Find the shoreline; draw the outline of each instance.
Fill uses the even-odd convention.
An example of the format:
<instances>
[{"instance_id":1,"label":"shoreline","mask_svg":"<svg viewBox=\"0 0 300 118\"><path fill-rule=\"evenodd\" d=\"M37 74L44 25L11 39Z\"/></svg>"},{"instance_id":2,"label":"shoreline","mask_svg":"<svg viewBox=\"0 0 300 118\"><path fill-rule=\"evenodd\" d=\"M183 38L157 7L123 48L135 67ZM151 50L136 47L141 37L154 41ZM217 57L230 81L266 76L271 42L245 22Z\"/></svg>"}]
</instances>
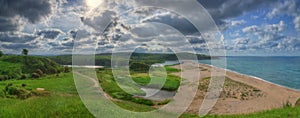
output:
<instances>
[{"instance_id":1,"label":"shoreline","mask_svg":"<svg viewBox=\"0 0 300 118\"><path fill-rule=\"evenodd\" d=\"M257 77L255 77L237 72L227 69L225 69L206 64L199 63L192 61L186 61L186 62L172 67L180 69L183 64L188 64L198 65L197 67L202 69L200 72L200 79L204 78L211 77L211 69L215 68L217 73L220 72L225 71L226 77L235 82L242 83L240 84L235 84L235 86L222 86L225 93L222 97L219 97L218 101L212 108L209 114L219 114L217 115L225 114L229 115L240 114L246 114L264 111L273 109L278 108L282 108L285 104L290 103L293 107L296 102L300 97L300 91L269 82ZM202 105L203 100L206 93L205 91L199 89L193 101L189 107L186 112L187 113L197 114L199 109ZM194 71L190 69L186 69L185 72L190 73L189 77L193 77ZM182 72L174 73L180 76ZM247 99L243 99L244 94L246 94ZM192 85L194 83L186 83ZM257 89L260 93L256 93Z\"/></svg>"},{"instance_id":2,"label":"shoreline","mask_svg":"<svg viewBox=\"0 0 300 118\"><path fill-rule=\"evenodd\" d=\"M212 67L225 70L226 74L228 72L226 71L241 75L246 77L250 77L264 82L275 85L276 86L282 87L283 88L290 89L295 91L300 92L300 88L299 90L297 89L292 88L282 85L271 82L266 80L259 77L258 77L251 75L245 74L235 71L228 69L226 69L218 67L211 65L198 62L195 62L201 65L209 66Z\"/></svg>"}]
</instances>

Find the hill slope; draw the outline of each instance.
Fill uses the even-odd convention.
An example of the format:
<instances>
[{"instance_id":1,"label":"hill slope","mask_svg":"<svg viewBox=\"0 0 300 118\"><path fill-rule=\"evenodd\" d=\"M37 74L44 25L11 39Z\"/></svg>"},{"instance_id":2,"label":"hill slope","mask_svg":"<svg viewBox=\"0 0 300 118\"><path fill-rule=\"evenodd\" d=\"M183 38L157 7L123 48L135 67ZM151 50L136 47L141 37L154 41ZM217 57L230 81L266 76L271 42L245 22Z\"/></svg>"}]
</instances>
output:
<instances>
[{"instance_id":1,"label":"hill slope","mask_svg":"<svg viewBox=\"0 0 300 118\"><path fill-rule=\"evenodd\" d=\"M53 61L47 58L43 57L28 56L24 56L6 55L8 56L1 57L0 60L0 80L17 79L23 79L27 77L25 76L40 76L44 74L54 74L62 71L62 67L60 65Z\"/></svg>"}]
</instances>

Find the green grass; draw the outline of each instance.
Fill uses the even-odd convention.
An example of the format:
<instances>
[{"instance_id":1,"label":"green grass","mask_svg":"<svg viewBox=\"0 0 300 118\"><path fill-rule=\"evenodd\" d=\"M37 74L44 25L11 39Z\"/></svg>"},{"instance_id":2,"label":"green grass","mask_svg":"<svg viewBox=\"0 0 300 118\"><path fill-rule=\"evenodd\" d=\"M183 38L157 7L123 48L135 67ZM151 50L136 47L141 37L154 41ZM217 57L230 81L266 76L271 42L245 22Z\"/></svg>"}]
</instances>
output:
<instances>
[{"instance_id":1,"label":"green grass","mask_svg":"<svg viewBox=\"0 0 300 118\"><path fill-rule=\"evenodd\" d=\"M181 78L175 75L171 74L171 73L175 72L179 72L180 70L173 68L169 67L165 67L167 72L167 76L166 81L162 88L162 90L172 91L176 91L180 85ZM143 85L148 85L151 80L151 79L148 73L131 73L131 76L134 81L139 84L145 86ZM156 79L165 79L163 78L153 78ZM151 86L150 84L149 86Z\"/></svg>"},{"instance_id":2,"label":"green grass","mask_svg":"<svg viewBox=\"0 0 300 118\"><path fill-rule=\"evenodd\" d=\"M85 107L77 93L72 76L72 73L66 73L62 74L58 77L54 75L50 75L43 77L39 79L17 80L12 80L4 81L0 82L0 86L1 92L7 84L12 83L13 85L20 86L23 84L27 84L26 88L34 90L37 88L45 88L46 91L50 92L50 95L44 96L34 96L24 100L18 99L6 98L0 97L0 105L1 103L0 112L0 117L10 118L23 116L21 117L82 117L86 118L94 117ZM125 109L133 111L140 112L151 111L155 109L150 106L144 104L138 102L146 102L138 99L135 99L131 101L114 101L114 103ZM113 90L114 85L109 87L113 88L108 90Z\"/></svg>"},{"instance_id":3,"label":"green grass","mask_svg":"<svg viewBox=\"0 0 300 118\"><path fill-rule=\"evenodd\" d=\"M155 110L155 108L145 105L133 103L128 101L114 101L114 103L123 108L131 111L140 112L144 112L151 111Z\"/></svg>"},{"instance_id":4,"label":"green grass","mask_svg":"<svg viewBox=\"0 0 300 118\"><path fill-rule=\"evenodd\" d=\"M233 115L208 115L202 118L299 118L300 116L300 107L285 107L283 108L270 110L256 113L249 114ZM190 114L184 114L180 117L183 118L200 118L196 115Z\"/></svg>"},{"instance_id":5,"label":"green grass","mask_svg":"<svg viewBox=\"0 0 300 118\"><path fill-rule=\"evenodd\" d=\"M73 81L72 74L68 73L69 74L61 74L60 77L50 76L44 77L40 79L36 80L12 80L0 82L0 89L2 90L9 83L16 85L26 84L28 89L44 88L51 93L47 96L37 96L29 98L24 100L16 99L4 98L0 98L0 105L1 103L0 112L0 117L7 117L5 118L15 117L63 117L93 117L85 107L81 101L78 95Z\"/></svg>"},{"instance_id":6,"label":"green grass","mask_svg":"<svg viewBox=\"0 0 300 118\"><path fill-rule=\"evenodd\" d=\"M136 98L132 95L122 90L115 81L112 74L111 70L107 69L104 70L100 71L99 71L97 75L100 82L100 84L103 90L112 97L118 99L124 100L126 101L130 101L135 103L147 105L151 106L155 104L150 100L146 100L141 98ZM140 90L139 88L129 87L127 88L130 88L131 93L139 95L145 95L144 91Z\"/></svg>"},{"instance_id":7,"label":"green grass","mask_svg":"<svg viewBox=\"0 0 300 118\"><path fill-rule=\"evenodd\" d=\"M182 70L174 68L170 66L165 66L166 71L169 73L181 72L180 71Z\"/></svg>"},{"instance_id":8,"label":"green grass","mask_svg":"<svg viewBox=\"0 0 300 118\"><path fill-rule=\"evenodd\" d=\"M175 91L177 90L180 84L180 77L173 75L169 74L167 77L166 81L162 88L162 90ZM148 74L133 74L132 77L132 79L136 82L141 85L147 85L151 80L151 79ZM159 79L161 78L157 78L155 79ZM162 77L161 79L163 79ZM149 86L151 86L150 84Z\"/></svg>"},{"instance_id":9,"label":"green grass","mask_svg":"<svg viewBox=\"0 0 300 118\"><path fill-rule=\"evenodd\" d=\"M151 106L155 104L150 100L143 99L141 98L137 98L132 95L127 93L120 88L113 77L112 71L109 69L102 69L104 70L99 70L98 74L98 78L100 82L100 84L104 91L112 97L118 99L129 101L140 104L148 105ZM180 84L180 79L181 78L171 74L168 74L167 77L165 84L164 84L162 89L164 90L175 91L177 90ZM150 82L151 78L149 77L148 73L141 73L133 72L135 73L131 73L131 76L134 81L141 85L146 85ZM128 87L128 91L129 89L131 94L132 93L138 95L145 95L145 92L141 90L137 87ZM122 86L125 87L126 87L126 85ZM161 78L157 78L155 79L159 79Z\"/></svg>"}]
</instances>

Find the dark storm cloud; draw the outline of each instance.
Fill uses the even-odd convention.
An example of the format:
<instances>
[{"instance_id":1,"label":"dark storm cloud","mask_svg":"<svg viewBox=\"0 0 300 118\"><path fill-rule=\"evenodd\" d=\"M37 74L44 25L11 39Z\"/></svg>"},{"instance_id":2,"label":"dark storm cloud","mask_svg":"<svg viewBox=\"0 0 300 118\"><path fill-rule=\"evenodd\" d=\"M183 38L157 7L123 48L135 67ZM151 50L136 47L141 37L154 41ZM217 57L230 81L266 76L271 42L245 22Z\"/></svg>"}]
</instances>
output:
<instances>
[{"instance_id":1,"label":"dark storm cloud","mask_svg":"<svg viewBox=\"0 0 300 118\"><path fill-rule=\"evenodd\" d=\"M0 32L11 31L18 30L19 28L19 24L17 20L18 19L12 18L10 19L2 17L2 19L0 16Z\"/></svg>"},{"instance_id":2,"label":"dark storm cloud","mask_svg":"<svg viewBox=\"0 0 300 118\"><path fill-rule=\"evenodd\" d=\"M39 48L39 46L34 44L25 44L21 43L23 44L19 43L13 43L9 44L2 44L1 46L6 49L16 50L14 51L19 50L26 48L24 49L34 49Z\"/></svg>"},{"instance_id":3,"label":"dark storm cloud","mask_svg":"<svg viewBox=\"0 0 300 118\"><path fill-rule=\"evenodd\" d=\"M276 3L279 1L277 0L246 0L248 1L242 0L198 0L199 3L203 5L203 6L210 14L214 20L217 25L219 26L220 30L224 30L228 28L229 27L226 22L227 19L236 17L248 12L254 10L263 6L268 6L268 7L273 4L270 3ZM164 14L162 13L161 15L153 12L153 16L143 21L159 22L170 25L171 26L177 29L181 32L185 34L192 34L198 31L197 30L189 21L188 21L184 18L182 18L178 16L174 16L174 14ZM200 11L196 11L191 8L187 8L181 9L183 7L179 5L175 5L170 7L177 9L184 10L190 13L189 15L191 15L197 17L197 12L202 12ZM138 1L139 4L144 4L145 1ZM149 11L141 11L138 13L145 12L149 13ZM207 23L206 22L202 22L203 26ZM146 0L150 3L151 0Z\"/></svg>"},{"instance_id":4,"label":"dark storm cloud","mask_svg":"<svg viewBox=\"0 0 300 118\"><path fill-rule=\"evenodd\" d=\"M190 36L192 37L187 37L187 38L189 41L189 43L194 44L202 44L206 43L205 39L204 39L200 37Z\"/></svg>"},{"instance_id":5,"label":"dark storm cloud","mask_svg":"<svg viewBox=\"0 0 300 118\"><path fill-rule=\"evenodd\" d=\"M143 22L157 22L166 24L170 26L171 26L176 29L182 33L186 35L191 34L198 32L198 31L194 26L194 25L187 20L179 16L173 16L176 14L165 14L163 15L157 15L154 17L144 20Z\"/></svg>"},{"instance_id":6,"label":"dark storm cloud","mask_svg":"<svg viewBox=\"0 0 300 118\"><path fill-rule=\"evenodd\" d=\"M277 0L246 0L248 1L242 0L198 0L198 2L202 4L208 11L216 21L223 20L229 18L237 17L237 16L241 15L246 12L249 11L253 10L262 6L263 5L272 5L269 3L274 3L279 1Z\"/></svg>"},{"instance_id":7,"label":"dark storm cloud","mask_svg":"<svg viewBox=\"0 0 300 118\"><path fill-rule=\"evenodd\" d=\"M71 38L72 37L74 39L75 39L77 35L77 31L72 30L68 32Z\"/></svg>"},{"instance_id":8,"label":"dark storm cloud","mask_svg":"<svg viewBox=\"0 0 300 118\"><path fill-rule=\"evenodd\" d=\"M55 29L51 29L49 30L41 30L36 32L36 35L39 36L43 36L45 38L51 39L55 39L60 35L64 33L60 30Z\"/></svg>"},{"instance_id":9,"label":"dark storm cloud","mask_svg":"<svg viewBox=\"0 0 300 118\"><path fill-rule=\"evenodd\" d=\"M5 31L9 31L18 30L20 25L22 25L22 23L16 22L15 18L20 19L20 17L27 19L29 22L34 23L38 22L42 19L49 16L51 14L52 10L52 5L54 1L52 0L0 0L0 30L1 32Z\"/></svg>"},{"instance_id":10,"label":"dark storm cloud","mask_svg":"<svg viewBox=\"0 0 300 118\"><path fill-rule=\"evenodd\" d=\"M17 32L13 33L0 33L0 42L4 42L17 43L26 43L34 40L38 37L37 36L30 34L23 33Z\"/></svg>"}]
</instances>

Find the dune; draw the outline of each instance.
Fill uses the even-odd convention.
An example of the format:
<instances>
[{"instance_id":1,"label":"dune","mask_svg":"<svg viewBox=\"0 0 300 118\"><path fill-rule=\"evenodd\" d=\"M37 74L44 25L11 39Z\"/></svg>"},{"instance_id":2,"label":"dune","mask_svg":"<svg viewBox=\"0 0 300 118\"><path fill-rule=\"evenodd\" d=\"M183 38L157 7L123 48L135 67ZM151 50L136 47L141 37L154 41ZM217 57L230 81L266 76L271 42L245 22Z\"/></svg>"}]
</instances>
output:
<instances>
[{"instance_id":1,"label":"dune","mask_svg":"<svg viewBox=\"0 0 300 118\"><path fill-rule=\"evenodd\" d=\"M222 94L215 105L209 113L210 114L245 114L274 109L283 107L286 104L290 104L294 105L300 97L300 92L292 89L271 83L258 78L253 77L226 70L223 69L222 71L226 71L226 78L225 85L223 88ZM202 88L209 83L209 77L211 77L211 71L212 67L208 65L199 64L201 80L200 82L200 86L194 99L189 107L186 112L187 113L197 114L204 98L205 92L206 91ZM197 65L198 63L193 62L185 62L180 65L178 65L172 67L180 69L180 66L184 64L193 63L193 65ZM182 72L174 73L174 74L180 76ZM192 71L192 69L186 69L185 71ZM189 76L193 76L192 74Z\"/></svg>"}]
</instances>

